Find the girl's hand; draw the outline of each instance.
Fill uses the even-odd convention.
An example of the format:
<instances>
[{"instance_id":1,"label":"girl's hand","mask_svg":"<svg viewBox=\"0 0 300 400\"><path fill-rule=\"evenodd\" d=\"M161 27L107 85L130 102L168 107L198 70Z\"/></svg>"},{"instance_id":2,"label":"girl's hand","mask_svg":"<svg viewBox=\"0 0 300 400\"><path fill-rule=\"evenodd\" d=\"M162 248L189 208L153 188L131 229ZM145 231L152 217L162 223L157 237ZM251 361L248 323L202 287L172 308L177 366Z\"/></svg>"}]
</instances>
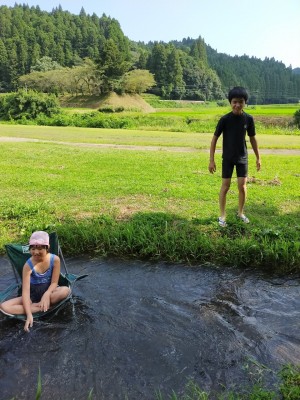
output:
<instances>
[{"instance_id":1,"label":"girl's hand","mask_svg":"<svg viewBox=\"0 0 300 400\"><path fill-rule=\"evenodd\" d=\"M47 292L45 292L41 299L40 304L41 311L46 312L50 307L50 294Z\"/></svg>"},{"instance_id":2,"label":"girl's hand","mask_svg":"<svg viewBox=\"0 0 300 400\"><path fill-rule=\"evenodd\" d=\"M31 328L33 325L33 317L31 314L29 317L28 315L25 323L24 330L27 332L29 332L29 327Z\"/></svg>"}]
</instances>

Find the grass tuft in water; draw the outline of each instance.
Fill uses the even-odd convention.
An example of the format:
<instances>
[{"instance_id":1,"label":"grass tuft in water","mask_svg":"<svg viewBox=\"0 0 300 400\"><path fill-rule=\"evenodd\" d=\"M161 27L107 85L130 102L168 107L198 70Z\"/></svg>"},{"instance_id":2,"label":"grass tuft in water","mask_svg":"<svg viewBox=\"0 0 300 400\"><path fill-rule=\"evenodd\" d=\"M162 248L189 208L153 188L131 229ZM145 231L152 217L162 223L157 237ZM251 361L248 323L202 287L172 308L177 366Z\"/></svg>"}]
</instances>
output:
<instances>
[{"instance_id":1,"label":"grass tuft in water","mask_svg":"<svg viewBox=\"0 0 300 400\"><path fill-rule=\"evenodd\" d=\"M37 388L36 395L36 400L40 400L42 393L42 387L41 372L39 367L38 378Z\"/></svg>"},{"instance_id":2,"label":"grass tuft in water","mask_svg":"<svg viewBox=\"0 0 300 400\"><path fill-rule=\"evenodd\" d=\"M283 368L278 375L281 380L273 389L266 388L264 383L262 371L266 368L263 365L261 369L257 364L255 377L249 375L250 379L255 380L252 386L248 388L241 388L240 390L230 391L224 390L223 393L209 393L201 389L198 384L193 381L189 381L183 394L177 394L173 391L171 395L164 397L159 390L156 395L156 400L238 400L300 400L300 366L289 365L283 366ZM272 371L268 370L268 372L274 372Z\"/></svg>"}]
</instances>

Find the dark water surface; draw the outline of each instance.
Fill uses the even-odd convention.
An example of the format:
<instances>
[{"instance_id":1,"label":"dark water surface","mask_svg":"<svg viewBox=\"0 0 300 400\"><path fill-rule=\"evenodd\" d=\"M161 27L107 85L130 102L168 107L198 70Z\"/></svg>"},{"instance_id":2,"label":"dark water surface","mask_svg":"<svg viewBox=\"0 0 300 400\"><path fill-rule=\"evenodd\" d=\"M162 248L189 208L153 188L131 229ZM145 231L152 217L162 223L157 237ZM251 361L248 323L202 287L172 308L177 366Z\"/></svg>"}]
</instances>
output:
<instances>
[{"instance_id":1,"label":"dark water surface","mask_svg":"<svg viewBox=\"0 0 300 400\"><path fill-rule=\"evenodd\" d=\"M203 266L195 267L120 260L93 260L82 258L66 260L69 271L75 273L89 273L88 277L78 283L74 290L73 303L69 302L58 314L36 322L29 334L23 331L23 323L0 316L0 399L33 399L36 391L39 367L42 375L42 399L87 399L92 388L94 399L150 399L155 399L158 390L166 398L174 391L179 394L183 392L188 381L193 380L204 390L221 392L223 387L234 389L249 385L263 374L267 384L271 387L276 381L276 372L286 363L300 364L300 279L295 277L273 278L250 271ZM0 291L12 280L11 268L6 258L0 258Z\"/></svg>"}]
</instances>

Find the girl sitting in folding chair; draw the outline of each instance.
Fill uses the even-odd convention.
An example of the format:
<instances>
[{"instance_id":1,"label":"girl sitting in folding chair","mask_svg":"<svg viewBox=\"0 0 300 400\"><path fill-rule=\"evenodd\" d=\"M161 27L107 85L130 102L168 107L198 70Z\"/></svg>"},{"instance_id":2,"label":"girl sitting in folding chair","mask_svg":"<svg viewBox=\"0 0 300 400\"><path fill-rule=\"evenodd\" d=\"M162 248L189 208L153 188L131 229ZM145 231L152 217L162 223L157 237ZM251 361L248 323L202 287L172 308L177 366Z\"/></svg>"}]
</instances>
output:
<instances>
[{"instance_id":1,"label":"girl sitting in folding chair","mask_svg":"<svg viewBox=\"0 0 300 400\"><path fill-rule=\"evenodd\" d=\"M41 231L36 231L31 235L29 243L29 249L31 256L24 265L22 275L22 296L5 301L0 306L1 310L6 314L26 314L26 318L24 330L29 332L29 328L33 326L33 314L39 312L47 312L50 307L68 297L71 291L68 286L58 286L60 274L60 259L57 255L49 253L49 236L47 232Z\"/></svg>"}]
</instances>

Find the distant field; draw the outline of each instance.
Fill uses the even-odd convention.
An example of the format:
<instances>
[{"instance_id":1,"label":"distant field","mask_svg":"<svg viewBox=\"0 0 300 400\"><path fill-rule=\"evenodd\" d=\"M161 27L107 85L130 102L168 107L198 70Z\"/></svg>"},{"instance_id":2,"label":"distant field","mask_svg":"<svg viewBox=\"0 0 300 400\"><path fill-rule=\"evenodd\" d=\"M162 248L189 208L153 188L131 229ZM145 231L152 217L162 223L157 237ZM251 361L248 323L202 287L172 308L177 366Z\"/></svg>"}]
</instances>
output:
<instances>
[{"instance_id":1,"label":"distant field","mask_svg":"<svg viewBox=\"0 0 300 400\"><path fill-rule=\"evenodd\" d=\"M266 105L248 106L246 110L247 110L254 115L268 115L293 116L293 115L296 111L300 109L300 104L295 104L293 105L288 104L284 105Z\"/></svg>"},{"instance_id":2,"label":"distant field","mask_svg":"<svg viewBox=\"0 0 300 400\"><path fill-rule=\"evenodd\" d=\"M149 104L157 110L161 109L172 110L193 110L199 112L199 113L216 114L221 111L222 114L225 109L230 110L230 106L228 102L224 101L225 106L220 106L215 102L187 101L175 100L159 100L156 96L147 94L143 94L142 97L145 101L149 102ZM288 116L292 115L296 110L300 108L300 103L296 104L281 104L259 105L250 105L246 106L246 110L251 111L251 113L258 115L265 115L266 113L276 115L284 115Z\"/></svg>"},{"instance_id":3,"label":"distant field","mask_svg":"<svg viewBox=\"0 0 300 400\"><path fill-rule=\"evenodd\" d=\"M262 116L267 115L292 117L297 110L300 109L300 105L268 105L246 106L245 111L253 115ZM230 106L226 107L221 107L212 105L208 106L204 105L192 106L194 107L184 108L180 109L176 108L157 109L156 113L160 115L171 113L174 113L180 115L184 115L190 113L191 111L195 114L206 115L222 115L231 110Z\"/></svg>"}]
</instances>

